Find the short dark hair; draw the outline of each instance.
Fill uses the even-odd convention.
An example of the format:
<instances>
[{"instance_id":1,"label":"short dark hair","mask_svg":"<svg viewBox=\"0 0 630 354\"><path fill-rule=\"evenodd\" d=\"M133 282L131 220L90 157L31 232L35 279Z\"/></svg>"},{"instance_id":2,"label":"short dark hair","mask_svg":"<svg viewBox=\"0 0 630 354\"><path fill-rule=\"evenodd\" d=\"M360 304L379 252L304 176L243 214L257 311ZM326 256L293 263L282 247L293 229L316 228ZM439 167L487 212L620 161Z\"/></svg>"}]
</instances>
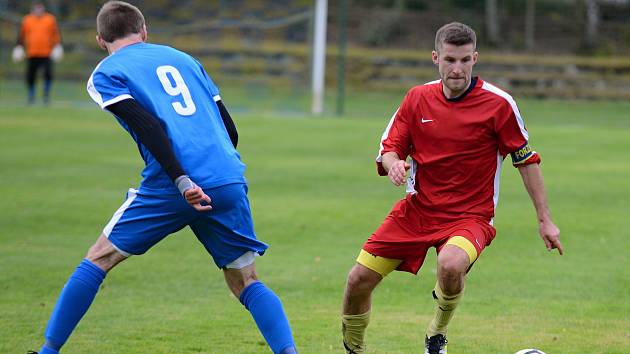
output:
<instances>
[{"instance_id":1,"label":"short dark hair","mask_svg":"<svg viewBox=\"0 0 630 354\"><path fill-rule=\"evenodd\" d=\"M435 50L438 51L443 43L454 44L452 45L460 46L472 43L473 45L473 49L476 49L476 35L474 30L470 27L462 23L456 22L452 22L443 26L437 31L435 39Z\"/></svg>"},{"instance_id":2,"label":"short dark hair","mask_svg":"<svg viewBox=\"0 0 630 354\"><path fill-rule=\"evenodd\" d=\"M97 17L97 34L105 41L111 43L118 39L123 38L131 34L139 33L145 24L145 20L140 10L136 7L128 3L121 1L109 1L100 8Z\"/></svg>"}]
</instances>

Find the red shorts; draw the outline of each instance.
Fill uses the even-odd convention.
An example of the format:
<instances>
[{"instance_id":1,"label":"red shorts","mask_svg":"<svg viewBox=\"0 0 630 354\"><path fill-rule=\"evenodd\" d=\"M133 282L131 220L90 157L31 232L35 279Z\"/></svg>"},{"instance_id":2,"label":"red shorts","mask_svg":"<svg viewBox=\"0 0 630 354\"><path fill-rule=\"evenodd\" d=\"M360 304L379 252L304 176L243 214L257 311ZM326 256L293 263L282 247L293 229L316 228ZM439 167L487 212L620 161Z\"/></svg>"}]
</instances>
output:
<instances>
[{"instance_id":1,"label":"red shorts","mask_svg":"<svg viewBox=\"0 0 630 354\"><path fill-rule=\"evenodd\" d=\"M479 256L484 248L489 245L496 235L496 231L489 221L479 217L463 217L456 219L442 218L438 219L434 216L423 215L415 205L414 196L410 195L398 202L380 226L363 245L364 250L376 256L392 259L403 260L396 270L417 274L423 263L429 248L435 247L438 253L452 236L462 236L471 242Z\"/></svg>"}]
</instances>

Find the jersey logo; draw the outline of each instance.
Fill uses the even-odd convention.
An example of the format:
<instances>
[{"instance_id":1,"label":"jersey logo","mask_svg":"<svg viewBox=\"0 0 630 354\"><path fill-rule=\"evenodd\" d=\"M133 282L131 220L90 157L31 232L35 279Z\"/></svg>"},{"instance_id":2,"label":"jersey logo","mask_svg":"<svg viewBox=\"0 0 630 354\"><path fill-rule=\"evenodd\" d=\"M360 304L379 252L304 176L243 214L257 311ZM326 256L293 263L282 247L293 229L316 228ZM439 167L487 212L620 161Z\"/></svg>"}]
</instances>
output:
<instances>
[{"instance_id":1,"label":"jersey logo","mask_svg":"<svg viewBox=\"0 0 630 354\"><path fill-rule=\"evenodd\" d=\"M432 119L425 119L423 116L421 119L422 124L423 123L431 122L434 120Z\"/></svg>"}]
</instances>

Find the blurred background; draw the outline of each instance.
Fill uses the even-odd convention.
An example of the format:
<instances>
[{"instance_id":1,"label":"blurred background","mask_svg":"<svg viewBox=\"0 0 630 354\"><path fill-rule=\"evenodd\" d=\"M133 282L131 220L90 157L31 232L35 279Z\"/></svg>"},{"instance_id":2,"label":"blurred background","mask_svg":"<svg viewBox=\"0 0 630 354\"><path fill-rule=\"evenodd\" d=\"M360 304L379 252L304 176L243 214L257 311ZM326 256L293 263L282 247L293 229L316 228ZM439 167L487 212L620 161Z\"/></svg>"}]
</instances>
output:
<instances>
[{"instance_id":1,"label":"blurred background","mask_svg":"<svg viewBox=\"0 0 630 354\"><path fill-rule=\"evenodd\" d=\"M485 79L505 88L517 97L609 99L630 99L630 0L328 0L327 10L325 83L326 87L324 112L357 115L373 110L353 101L354 92L392 93L400 98L409 87L435 79L437 74L430 57L435 31L445 23L456 20L469 24L477 31L481 56L476 71ZM151 41L177 47L197 57L224 92L234 92L232 100L224 96L232 109L300 113L311 112L311 96L315 0L153 0L131 2L140 7L146 16ZM91 104L83 92L84 85L94 67L105 55L95 44L95 17L102 1L51 0L46 2L47 10L57 17L65 51L65 59L55 66L56 80L52 101ZM12 64L10 53L16 41L20 20L29 11L31 1L0 0L0 102L10 104L23 96L24 63Z\"/></svg>"},{"instance_id":2,"label":"blurred background","mask_svg":"<svg viewBox=\"0 0 630 354\"><path fill-rule=\"evenodd\" d=\"M374 159L383 130L408 89L439 77L430 57L436 29L450 21L466 22L476 30L480 55L475 74L508 90L518 102L534 146L543 156L545 182L555 222L561 227L565 256L549 255L538 238L536 216L517 170L504 164L496 223L498 235L471 272L466 298L449 331L453 353L510 353L533 346L549 353L630 353L630 231L627 225L630 207L630 113L630 0L165 0L133 1L145 14L151 42L175 46L198 58L221 89L221 95L239 129L239 150L246 165L257 235L272 246L257 266L266 283L282 297L302 353L337 353L341 350L339 312L346 276L360 247L404 192L375 174ZM85 87L92 70L107 54L95 45L95 17L103 1L49 0L45 7L57 17L66 56L56 65L50 106L40 103L41 76L35 105L27 106L26 64L11 62L22 17L29 12L31 1L0 0L0 296L0 353L23 353L41 344L42 333L63 282L122 201L129 186L137 186L143 162L132 139L88 97ZM222 277L189 230L185 230L110 274L90 311L64 348L74 353L146 353L235 353L234 338L238 338L238 353L269 353L253 322L225 287ZM370 353L406 354L419 351L424 341L421 330L430 319L435 278L435 253L431 251L418 278L405 274L390 275L374 298L375 315L369 329ZM323 116L313 116L313 71L325 58ZM326 45L317 50L316 23L325 24ZM317 22L316 4L327 5L325 21Z\"/></svg>"}]
</instances>

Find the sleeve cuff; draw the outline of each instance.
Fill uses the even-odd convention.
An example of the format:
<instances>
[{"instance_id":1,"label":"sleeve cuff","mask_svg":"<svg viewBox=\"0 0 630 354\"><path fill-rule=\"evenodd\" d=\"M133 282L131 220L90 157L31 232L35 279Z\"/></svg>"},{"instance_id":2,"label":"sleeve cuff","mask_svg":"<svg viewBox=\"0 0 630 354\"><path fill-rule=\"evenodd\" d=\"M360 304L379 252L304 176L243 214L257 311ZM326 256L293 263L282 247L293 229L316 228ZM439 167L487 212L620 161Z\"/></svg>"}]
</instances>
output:
<instances>
[{"instance_id":1,"label":"sleeve cuff","mask_svg":"<svg viewBox=\"0 0 630 354\"><path fill-rule=\"evenodd\" d=\"M392 152L396 153L399 157L404 155L400 152L395 150L389 150L383 149L376 158L377 172L379 176L387 176L388 174L387 170L384 167L382 163L382 157L385 153ZM408 156L404 154L405 158Z\"/></svg>"},{"instance_id":2,"label":"sleeve cuff","mask_svg":"<svg viewBox=\"0 0 630 354\"><path fill-rule=\"evenodd\" d=\"M514 167L519 167L527 165L536 163L539 164L541 163L541 159L539 154L534 151L533 151L531 155L525 159L520 161L516 163L512 162Z\"/></svg>"},{"instance_id":3,"label":"sleeve cuff","mask_svg":"<svg viewBox=\"0 0 630 354\"><path fill-rule=\"evenodd\" d=\"M133 97L131 95L127 94L123 94L104 102L100 103L99 104L101 108L101 109L105 110L107 106L120 102L127 99L133 99Z\"/></svg>"},{"instance_id":4,"label":"sleeve cuff","mask_svg":"<svg viewBox=\"0 0 630 354\"><path fill-rule=\"evenodd\" d=\"M382 162L377 160L376 162L377 166L377 172L379 176L387 176L388 174L384 167L383 168Z\"/></svg>"}]
</instances>

